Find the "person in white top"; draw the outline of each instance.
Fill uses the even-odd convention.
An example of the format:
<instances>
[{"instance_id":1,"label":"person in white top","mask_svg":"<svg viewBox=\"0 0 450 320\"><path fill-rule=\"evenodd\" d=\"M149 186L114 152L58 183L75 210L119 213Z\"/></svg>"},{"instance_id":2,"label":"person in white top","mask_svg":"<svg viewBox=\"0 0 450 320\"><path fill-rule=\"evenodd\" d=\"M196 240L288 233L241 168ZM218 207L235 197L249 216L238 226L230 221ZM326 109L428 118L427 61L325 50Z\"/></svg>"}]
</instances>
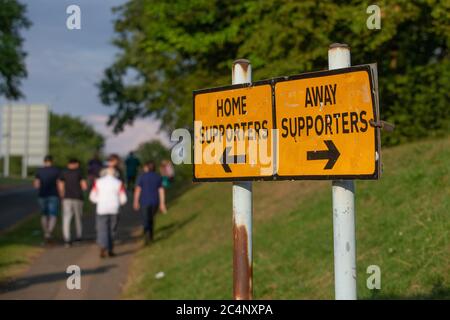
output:
<instances>
[{"instance_id":1,"label":"person in white top","mask_svg":"<svg viewBox=\"0 0 450 320\"><path fill-rule=\"evenodd\" d=\"M97 242L100 247L100 257L114 256L113 245L113 234L116 225L120 206L125 204L127 201L127 197L125 187L122 181L115 177L115 170L109 167L106 171L106 175L96 180L89 195L89 199L96 204L96 220Z\"/></svg>"}]
</instances>

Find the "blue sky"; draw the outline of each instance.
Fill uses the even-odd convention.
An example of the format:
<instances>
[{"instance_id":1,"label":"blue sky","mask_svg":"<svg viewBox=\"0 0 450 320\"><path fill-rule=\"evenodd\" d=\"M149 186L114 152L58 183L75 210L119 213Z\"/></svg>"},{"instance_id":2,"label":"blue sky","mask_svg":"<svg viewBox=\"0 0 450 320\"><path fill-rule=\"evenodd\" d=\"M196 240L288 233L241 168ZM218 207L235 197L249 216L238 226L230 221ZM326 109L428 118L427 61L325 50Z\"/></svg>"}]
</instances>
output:
<instances>
[{"instance_id":1,"label":"blue sky","mask_svg":"<svg viewBox=\"0 0 450 320\"><path fill-rule=\"evenodd\" d=\"M95 85L101 79L103 70L113 62L114 56L118 52L111 42L114 37L112 8L127 1L120 0L19 0L27 6L27 16L32 22L31 28L21 33L25 39L24 48L28 54L26 62L29 77L22 82L22 90L26 97L18 103L45 103L50 105L52 111L60 114L64 113L81 117L93 125L96 129L107 137L106 151L124 153L134 148L141 142L155 138L167 141L165 135L159 132L159 126L157 121L150 119L138 120L133 127L129 127L120 135L114 136L105 125L106 117L115 109L102 105L98 97L98 90ZM65 10L70 5L78 5L81 10L81 30L69 30L66 26L66 21L69 16Z\"/></svg>"}]
</instances>

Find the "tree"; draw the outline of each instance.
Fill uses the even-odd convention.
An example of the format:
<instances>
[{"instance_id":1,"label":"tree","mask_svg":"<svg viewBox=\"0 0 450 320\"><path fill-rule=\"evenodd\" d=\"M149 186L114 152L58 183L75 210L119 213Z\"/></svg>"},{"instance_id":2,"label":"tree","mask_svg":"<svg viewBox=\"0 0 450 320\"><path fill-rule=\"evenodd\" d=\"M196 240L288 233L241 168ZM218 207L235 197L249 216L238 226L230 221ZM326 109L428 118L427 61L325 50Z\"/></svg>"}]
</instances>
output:
<instances>
[{"instance_id":1,"label":"tree","mask_svg":"<svg viewBox=\"0 0 450 320\"><path fill-rule=\"evenodd\" d=\"M21 29L28 28L31 24L25 16L26 7L22 4L15 0L0 0L0 96L4 96L5 98L15 100L23 96L19 88L22 79L27 76L26 66L24 60L26 55L22 48L23 40L19 33Z\"/></svg>"},{"instance_id":2,"label":"tree","mask_svg":"<svg viewBox=\"0 0 450 320\"><path fill-rule=\"evenodd\" d=\"M131 0L115 9L119 16L115 23L116 37L113 43L121 50L116 60L105 72L103 79L99 84L101 101L106 105L116 107L108 122L118 131L138 117L153 115L161 119L163 128L192 127L192 90L230 84L230 65L237 58L249 58L252 63L254 80L326 69L328 46L334 42L347 43L352 47L352 64L378 63L382 119L396 123L394 134L383 135L385 143L394 144L435 133L449 132L450 112L448 105L450 90L450 62L448 50L450 42L449 1L425 0L403 0L379 1L382 21L380 30L369 30L365 23L369 16L365 11L372 1L315 1L251 0L243 1L195 0L189 1Z\"/></svg>"},{"instance_id":3,"label":"tree","mask_svg":"<svg viewBox=\"0 0 450 320\"><path fill-rule=\"evenodd\" d=\"M150 140L152 141L142 143L139 145L136 151L137 156L143 163L150 160L155 162L157 166L159 165L162 160L170 159L170 150L163 145L162 145L160 141L156 140Z\"/></svg>"},{"instance_id":4,"label":"tree","mask_svg":"<svg viewBox=\"0 0 450 320\"><path fill-rule=\"evenodd\" d=\"M94 153L101 150L104 145L104 137L95 131L90 125L78 118L67 115L58 115L51 112L50 119L50 154L52 154L56 165L61 167L66 166L67 162L70 158L75 158L79 160L84 169L88 160L92 157Z\"/></svg>"}]
</instances>

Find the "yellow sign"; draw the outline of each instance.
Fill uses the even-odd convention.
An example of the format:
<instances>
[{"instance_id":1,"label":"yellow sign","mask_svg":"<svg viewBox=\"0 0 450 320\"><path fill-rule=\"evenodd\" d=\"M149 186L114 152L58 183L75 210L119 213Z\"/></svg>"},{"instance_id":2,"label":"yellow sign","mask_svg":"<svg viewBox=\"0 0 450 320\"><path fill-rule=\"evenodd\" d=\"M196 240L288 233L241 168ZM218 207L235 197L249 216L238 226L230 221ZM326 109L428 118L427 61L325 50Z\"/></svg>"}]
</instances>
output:
<instances>
[{"instance_id":1,"label":"yellow sign","mask_svg":"<svg viewBox=\"0 0 450 320\"><path fill-rule=\"evenodd\" d=\"M374 94L369 67L356 67L344 73L340 70L301 75L275 84L276 123L278 130L278 174L280 178L293 176L306 179L355 178L378 178L378 152L377 130L372 124L377 122Z\"/></svg>"},{"instance_id":2,"label":"yellow sign","mask_svg":"<svg viewBox=\"0 0 450 320\"><path fill-rule=\"evenodd\" d=\"M237 180L238 178L255 179L262 177L271 177L274 172L272 161L272 132L273 124L272 97L272 86L268 83L262 82L258 84L246 85L237 85L229 87L203 90L194 92L194 180Z\"/></svg>"},{"instance_id":3,"label":"yellow sign","mask_svg":"<svg viewBox=\"0 0 450 320\"><path fill-rule=\"evenodd\" d=\"M295 76L279 78L248 84L194 91L194 181L217 181L297 179L375 179L379 177L380 157L379 124L376 72L373 66L366 65L342 69L310 73Z\"/></svg>"}]
</instances>

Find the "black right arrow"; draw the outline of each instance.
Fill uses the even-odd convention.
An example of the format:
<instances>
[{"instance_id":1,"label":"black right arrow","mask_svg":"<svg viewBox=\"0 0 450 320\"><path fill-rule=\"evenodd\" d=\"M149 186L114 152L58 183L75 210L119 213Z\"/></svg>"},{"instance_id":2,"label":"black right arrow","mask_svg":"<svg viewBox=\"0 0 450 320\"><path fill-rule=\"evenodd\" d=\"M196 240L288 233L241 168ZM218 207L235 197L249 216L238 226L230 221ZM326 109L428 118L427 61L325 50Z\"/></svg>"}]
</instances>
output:
<instances>
[{"instance_id":1,"label":"black right arrow","mask_svg":"<svg viewBox=\"0 0 450 320\"><path fill-rule=\"evenodd\" d=\"M315 151L308 151L307 154L307 160L328 160L324 168L326 170L333 169L334 165L340 156L340 154L334 143L330 140L324 140L324 142L329 150Z\"/></svg>"}]
</instances>

